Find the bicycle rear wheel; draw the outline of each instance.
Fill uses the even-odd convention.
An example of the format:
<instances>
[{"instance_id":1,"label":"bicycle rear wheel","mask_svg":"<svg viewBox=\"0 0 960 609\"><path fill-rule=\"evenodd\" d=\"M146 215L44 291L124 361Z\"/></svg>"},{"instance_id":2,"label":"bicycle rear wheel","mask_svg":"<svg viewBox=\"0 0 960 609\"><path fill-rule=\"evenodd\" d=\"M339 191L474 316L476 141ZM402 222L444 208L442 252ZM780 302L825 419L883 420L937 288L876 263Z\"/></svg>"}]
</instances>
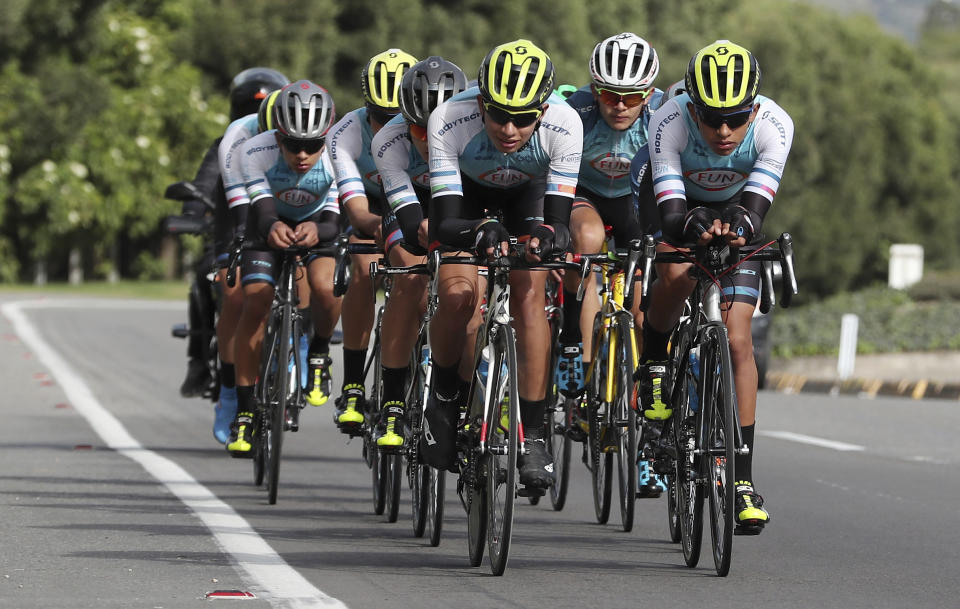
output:
<instances>
[{"instance_id":1,"label":"bicycle rear wheel","mask_svg":"<svg viewBox=\"0 0 960 609\"><path fill-rule=\"evenodd\" d=\"M364 452L367 461L371 468L372 496L375 515L382 515L387 507L388 487L388 481L385 473L389 472L388 464L384 454L381 454L374 438L376 425L379 419L380 400L382 395L381 378L381 348L380 341L382 322L383 307L381 306L377 314L376 323L374 327L375 331L372 342L371 366L374 374L370 397L367 401L364 414L363 433ZM395 517L390 522L396 521Z\"/></svg>"},{"instance_id":2,"label":"bicycle rear wheel","mask_svg":"<svg viewBox=\"0 0 960 609\"><path fill-rule=\"evenodd\" d=\"M720 576L727 576L730 568L734 522L735 481L734 458L736 438L736 400L729 344L726 328L718 324L707 330L701 352L703 358L701 368L704 380L703 412L707 453L703 460L703 476L709 489L711 537L716 572Z\"/></svg>"},{"instance_id":3,"label":"bicycle rear wheel","mask_svg":"<svg viewBox=\"0 0 960 609\"><path fill-rule=\"evenodd\" d=\"M446 470L440 470L427 466L423 466L429 473L429 479L427 511L427 523L429 531L429 535L430 545L434 547L440 545L443 521L446 474Z\"/></svg>"},{"instance_id":4,"label":"bicycle rear wheel","mask_svg":"<svg viewBox=\"0 0 960 609\"><path fill-rule=\"evenodd\" d=\"M550 493L551 505L556 512L562 510L565 505L570 475L569 469L573 440L567 437L566 428L569 409L576 407L576 400L557 395L553 402L553 406L547 409L545 425L546 432L545 437L554 461L555 484L550 487ZM569 406L568 402L573 402Z\"/></svg>"},{"instance_id":5,"label":"bicycle rear wheel","mask_svg":"<svg viewBox=\"0 0 960 609\"><path fill-rule=\"evenodd\" d=\"M623 530L627 532L632 531L637 493L638 461L638 424L635 403L633 373L633 363L637 360L634 351L632 314L626 312L618 313L615 321L616 359L616 391L612 408L611 427L616 431L618 446L616 457L618 466L619 505Z\"/></svg>"},{"instance_id":6,"label":"bicycle rear wheel","mask_svg":"<svg viewBox=\"0 0 960 609\"><path fill-rule=\"evenodd\" d=\"M596 517L599 524L604 524L608 521L611 506L612 490L613 457L608 429L609 405L604 402L605 385L609 363L606 333L604 333L602 311L595 316L593 331L593 357L592 361L593 371L587 388L588 394L587 406L588 422L588 445L593 496Z\"/></svg>"},{"instance_id":7,"label":"bicycle rear wheel","mask_svg":"<svg viewBox=\"0 0 960 609\"><path fill-rule=\"evenodd\" d=\"M398 518L400 499L400 491L402 476L402 463L401 454L394 452L381 452L379 459L381 469L381 475L384 481L385 510L388 522L396 522Z\"/></svg>"},{"instance_id":8,"label":"bicycle rear wheel","mask_svg":"<svg viewBox=\"0 0 960 609\"><path fill-rule=\"evenodd\" d=\"M470 446L468 452L466 471L460 474L464 478L468 515L467 519L469 564L473 567L479 566L482 561L486 539L488 501L486 485L486 463L482 463L478 446Z\"/></svg>"}]
</instances>

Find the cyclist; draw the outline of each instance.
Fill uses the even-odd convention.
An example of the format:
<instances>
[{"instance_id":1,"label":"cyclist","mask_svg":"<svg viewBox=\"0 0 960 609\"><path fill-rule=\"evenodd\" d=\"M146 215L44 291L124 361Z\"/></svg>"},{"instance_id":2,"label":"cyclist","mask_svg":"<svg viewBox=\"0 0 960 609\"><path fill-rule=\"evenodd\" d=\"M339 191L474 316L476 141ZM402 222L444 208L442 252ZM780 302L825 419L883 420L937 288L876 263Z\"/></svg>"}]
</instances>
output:
<instances>
[{"instance_id":1,"label":"cyclist","mask_svg":"<svg viewBox=\"0 0 960 609\"><path fill-rule=\"evenodd\" d=\"M220 314L216 328L220 358L220 392L214 420L213 435L221 444L226 442L237 411L236 380L234 350L235 332L243 305L243 291L239 285L227 286L226 271L231 245L236 237L243 234L249 203L236 154L247 139L269 128L260 117L262 110L283 86L290 83L286 76L270 68L257 67L245 70L234 77L231 89L231 123L218 143L217 152L218 167L223 190L217 200L218 209L215 224L216 239L215 244L218 283L223 292Z\"/></svg>"},{"instance_id":2,"label":"cyclist","mask_svg":"<svg viewBox=\"0 0 960 609\"><path fill-rule=\"evenodd\" d=\"M438 56L432 56L409 67L402 77L399 92L399 105L402 115L390 120L373 138L371 148L389 210L384 216L383 241L390 263L396 266L407 266L423 262L427 246L427 220L430 200L427 137L426 127L429 116L437 106L466 88L467 78L458 66ZM385 306L381 339L381 351L383 390L380 421L376 431L378 447L395 448L404 445L407 429L405 393L410 355L417 339L417 325L409 322L421 314L427 279L421 275L397 275L393 281L391 295Z\"/></svg>"},{"instance_id":3,"label":"cyclist","mask_svg":"<svg viewBox=\"0 0 960 609\"><path fill-rule=\"evenodd\" d=\"M689 62L683 93L667 101L652 117L650 150L654 187L660 213L664 239L668 243L696 242L704 245L717 237L736 247L748 244L757 236L778 188L792 142L793 124L788 114L773 101L758 94L761 74L756 58L746 48L726 40L718 40L697 52ZM733 272L730 284L723 285L723 312L729 335L739 413L744 441L752 450L735 458L738 534L758 534L770 518L752 484L752 462L758 377L752 349L751 319L759 293L759 263L745 263ZM656 421L670 417L669 397L664 391L667 368L667 342L693 286L685 265L659 264L643 329L643 365L639 371L645 416Z\"/></svg>"},{"instance_id":4,"label":"cyclist","mask_svg":"<svg viewBox=\"0 0 960 609\"><path fill-rule=\"evenodd\" d=\"M309 247L333 241L339 232L338 194L329 157L325 150L325 138L334 120L335 110L333 99L325 89L309 81L301 80L283 87L274 104L274 129L248 139L240 150L241 168L251 205L246 230L246 240L256 245L243 253L241 269L244 303L235 341L238 411L227 448L233 456L250 456L255 408L253 391L265 321L273 298L274 286L280 271L280 255L275 250L295 245ZM339 315L340 299L333 296L332 289L334 265L331 257L313 257L305 260L315 335L330 337Z\"/></svg>"},{"instance_id":5,"label":"cyclist","mask_svg":"<svg viewBox=\"0 0 960 609\"><path fill-rule=\"evenodd\" d=\"M605 238L605 226L610 227L616 244L623 248L632 240L656 232L659 221L648 171L637 190L640 199L634 201L630 182L631 164L640 151L645 158L647 149L647 129L652 110L659 105L663 93L653 87L659 71L659 60L655 49L647 41L633 33L625 32L605 39L596 45L589 60L592 82L569 97L567 102L580 114L584 127L584 153L580 166L579 179L570 219L570 227L574 252L591 254L599 252ZM564 276L564 324L559 338L560 354L557 364L557 386L567 396L576 398L583 392L584 384L585 354L590 357L593 320L600 308L594 273L586 276L583 306L576 298L580 278L573 272ZM640 465L643 480L639 491L642 496L659 497L663 486L651 475L649 464L643 461ZM639 296L633 300L633 312L638 330L642 323Z\"/></svg>"},{"instance_id":6,"label":"cyclist","mask_svg":"<svg viewBox=\"0 0 960 609\"><path fill-rule=\"evenodd\" d=\"M510 234L527 240L528 257L532 262L569 247L568 219L577 181L582 145L582 121L560 96L552 96L554 67L546 53L529 40L522 39L496 46L485 57L479 69L478 87L469 89L436 108L428 123L432 199L430 213L431 246L442 244L491 256L495 249L505 252ZM478 299L476 268L444 264L440 269L438 310L431 322L431 349L434 365L434 387L425 413L426 423L421 449L426 462L435 467L452 469L455 456L454 428L469 383L457 374L467 328ZM525 451L520 460L520 482L529 487L545 487L554 483L553 466L543 435L550 330L544 312L546 272L517 271L511 274L512 312L515 321L520 367L519 388L521 419L525 432ZM504 223L483 217L485 212L503 212ZM540 256L532 255L540 247Z\"/></svg>"},{"instance_id":7,"label":"cyclist","mask_svg":"<svg viewBox=\"0 0 960 609\"><path fill-rule=\"evenodd\" d=\"M381 239L382 214L386 204L382 197L377 169L370 151L372 137L399 112L398 90L404 71L418 61L413 56L399 49L391 48L372 57L362 71L361 80L365 106L349 112L331 129L330 149L342 206L349 224L350 241L372 243ZM375 314L375 305L369 270L370 262L377 260L378 255L359 255L353 254L351 281L343 300L343 376L341 394L334 412L334 420L343 433L356 434L364 420L365 394L363 370ZM325 403L331 391L330 360L327 345L313 344L310 350L309 390L307 400L314 405Z\"/></svg>"}]
</instances>

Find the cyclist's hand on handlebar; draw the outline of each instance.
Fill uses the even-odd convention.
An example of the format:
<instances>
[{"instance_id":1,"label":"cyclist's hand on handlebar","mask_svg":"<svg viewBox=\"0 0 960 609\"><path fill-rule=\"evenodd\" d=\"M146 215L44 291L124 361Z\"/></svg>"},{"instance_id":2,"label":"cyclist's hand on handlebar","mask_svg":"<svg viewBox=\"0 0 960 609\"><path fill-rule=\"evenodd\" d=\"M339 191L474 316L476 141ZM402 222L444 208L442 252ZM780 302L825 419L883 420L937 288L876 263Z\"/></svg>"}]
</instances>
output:
<instances>
[{"instance_id":1,"label":"cyclist's hand on handlebar","mask_svg":"<svg viewBox=\"0 0 960 609\"><path fill-rule=\"evenodd\" d=\"M297 236L294 230L282 221L277 221L272 225L269 233L267 239L268 244L272 247L278 249L283 249L289 247L297 242Z\"/></svg>"},{"instance_id":2,"label":"cyclist's hand on handlebar","mask_svg":"<svg viewBox=\"0 0 960 609\"><path fill-rule=\"evenodd\" d=\"M730 245L734 247L740 247L744 246L753 238L754 232L754 226L750 216L746 209L738 205L732 205L724 210L722 217L722 234L727 240Z\"/></svg>"},{"instance_id":3,"label":"cyclist's hand on handlebar","mask_svg":"<svg viewBox=\"0 0 960 609\"><path fill-rule=\"evenodd\" d=\"M695 242L699 245L705 245L711 241L713 237L721 235L723 226L715 211L702 206L693 208L686 214L682 236L685 240Z\"/></svg>"},{"instance_id":4,"label":"cyclist's hand on handlebar","mask_svg":"<svg viewBox=\"0 0 960 609\"><path fill-rule=\"evenodd\" d=\"M568 227L562 224L554 225L542 224L532 228L527 246L527 261L532 262L540 262L569 249L571 239Z\"/></svg>"},{"instance_id":5,"label":"cyclist's hand on handlebar","mask_svg":"<svg viewBox=\"0 0 960 609\"><path fill-rule=\"evenodd\" d=\"M317 245L319 242L317 227L316 223L312 221L307 221L297 225L295 232L297 244L308 248Z\"/></svg>"},{"instance_id":6,"label":"cyclist's hand on handlebar","mask_svg":"<svg viewBox=\"0 0 960 609\"><path fill-rule=\"evenodd\" d=\"M499 255L504 256L508 255L509 237L509 233L504 226L495 220L488 219L476 227L475 232L475 244L474 248L477 255L481 257L485 256L492 259L496 251L499 251Z\"/></svg>"}]
</instances>

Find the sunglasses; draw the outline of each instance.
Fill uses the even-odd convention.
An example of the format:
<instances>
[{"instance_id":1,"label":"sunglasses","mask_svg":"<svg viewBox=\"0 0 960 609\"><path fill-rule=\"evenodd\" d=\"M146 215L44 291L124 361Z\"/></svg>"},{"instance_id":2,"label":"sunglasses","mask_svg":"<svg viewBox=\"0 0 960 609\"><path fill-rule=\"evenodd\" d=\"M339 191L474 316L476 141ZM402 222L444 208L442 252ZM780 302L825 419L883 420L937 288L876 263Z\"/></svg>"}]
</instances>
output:
<instances>
[{"instance_id":1,"label":"sunglasses","mask_svg":"<svg viewBox=\"0 0 960 609\"><path fill-rule=\"evenodd\" d=\"M487 117L496 123L502 125L512 121L517 128L523 128L531 126L542 116L543 112L542 108L520 111L510 111L488 102L483 102L483 106Z\"/></svg>"},{"instance_id":2,"label":"sunglasses","mask_svg":"<svg viewBox=\"0 0 960 609\"><path fill-rule=\"evenodd\" d=\"M730 129L736 129L747 123L754 108L751 107L744 110L728 113L719 113L696 108L696 114L701 122L710 128L715 129L720 129L723 124L727 124Z\"/></svg>"},{"instance_id":3,"label":"sunglasses","mask_svg":"<svg viewBox=\"0 0 960 609\"><path fill-rule=\"evenodd\" d=\"M646 98L650 95L653 89L649 89L640 91L625 92L621 92L599 87L595 87L596 92L603 103L609 106L615 106L622 102L628 108L632 108L641 105Z\"/></svg>"},{"instance_id":4,"label":"sunglasses","mask_svg":"<svg viewBox=\"0 0 960 609\"><path fill-rule=\"evenodd\" d=\"M310 155L315 154L321 150L325 143L325 138L309 139L296 139L284 136L281 139L281 144L285 149L291 153L296 154L303 151Z\"/></svg>"},{"instance_id":5,"label":"sunglasses","mask_svg":"<svg viewBox=\"0 0 960 609\"><path fill-rule=\"evenodd\" d=\"M410 135L421 141L427 141L428 134L426 128L413 123L408 123Z\"/></svg>"}]
</instances>

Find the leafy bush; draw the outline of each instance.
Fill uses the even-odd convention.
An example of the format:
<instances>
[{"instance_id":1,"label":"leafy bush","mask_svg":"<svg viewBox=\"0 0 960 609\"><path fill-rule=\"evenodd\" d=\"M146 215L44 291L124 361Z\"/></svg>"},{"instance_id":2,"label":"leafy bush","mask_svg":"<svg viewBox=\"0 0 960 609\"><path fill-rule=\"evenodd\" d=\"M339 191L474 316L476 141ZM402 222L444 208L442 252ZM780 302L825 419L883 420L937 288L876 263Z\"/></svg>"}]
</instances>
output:
<instances>
[{"instance_id":1,"label":"leafy bush","mask_svg":"<svg viewBox=\"0 0 960 609\"><path fill-rule=\"evenodd\" d=\"M853 313L859 316L858 353L869 353L960 349L960 299L919 300L912 297L912 293L879 286L857 292L840 294L816 303L787 310L777 310L772 320L771 335L774 356L782 357L834 354L838 352L841 321L843 314ZM918 288L922 294L930 293L924 288Z\"/></svg>"}]
</instances>

